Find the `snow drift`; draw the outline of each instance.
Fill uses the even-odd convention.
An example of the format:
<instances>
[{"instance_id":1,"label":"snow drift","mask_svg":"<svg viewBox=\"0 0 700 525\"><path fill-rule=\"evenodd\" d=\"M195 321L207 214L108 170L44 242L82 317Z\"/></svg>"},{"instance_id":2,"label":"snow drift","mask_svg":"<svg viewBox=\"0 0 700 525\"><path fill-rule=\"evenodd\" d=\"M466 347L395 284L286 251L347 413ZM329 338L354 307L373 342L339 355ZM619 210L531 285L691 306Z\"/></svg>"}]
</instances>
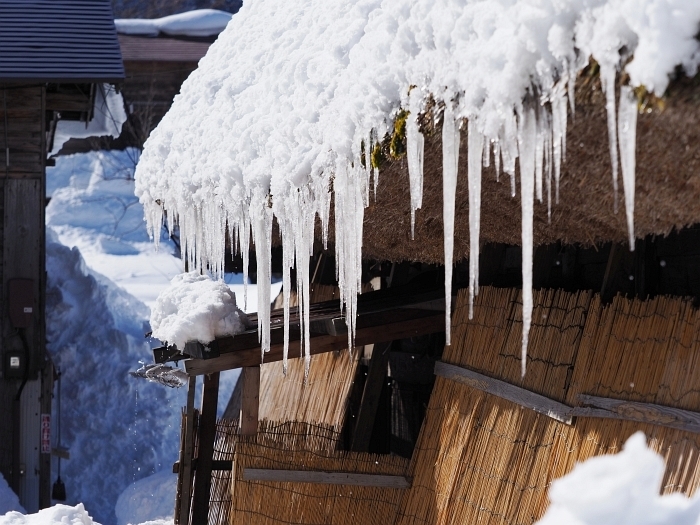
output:
<instances>
[{"instance_id":1,"label":"snow drift","mask_svg":"<svg viewBox=\"0 0 700 525\"><path fill-rule=\"evenodd\" d=\"M621 452L617 454L593 457L576 466L570 474L554 482L549 491L550 507L538 525L700 525L700 495L690 498L678 493L663 496L659 495L665 467L663 458L647 447L643 432L638 432L628 439Z\"/></svg>"}]
</instances>

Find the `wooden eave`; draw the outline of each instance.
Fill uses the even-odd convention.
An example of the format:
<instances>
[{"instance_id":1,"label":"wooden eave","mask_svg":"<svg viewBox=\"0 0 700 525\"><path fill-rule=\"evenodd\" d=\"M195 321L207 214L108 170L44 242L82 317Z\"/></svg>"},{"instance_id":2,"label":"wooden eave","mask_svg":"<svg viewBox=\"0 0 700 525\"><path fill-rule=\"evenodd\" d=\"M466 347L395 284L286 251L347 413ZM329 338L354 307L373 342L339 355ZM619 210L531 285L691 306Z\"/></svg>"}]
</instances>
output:
<instances>
[{"instance_id":1,"label":"wooden eave","mask_svg":"<svg viewBox=\"0 0 700 525\"><path fill-rule=\"evenodd\" d=\"M386 342L445 331L445 309L444 292L443 288L405 286L366 293L358 296L355 346ZM206 347L197 343L190 343L180 354L172 347L156 351L156 363L186 357L185 369L189 375L193 376L213 373L236 368L253 366L282 360L284 343L284 314L282 308L271 311L270 328L270 351L264 354L261 350L259 330L252 329L232 337L218 338ZM310 355L347 349L348 339L339 300L310 304ZM289 358L301 358L300 341L302 336L299 313L294 311L290 313L289 332ZM253 325L257 324L257 315L252 315L248 318Z\"/></svg>"}]
</instances>

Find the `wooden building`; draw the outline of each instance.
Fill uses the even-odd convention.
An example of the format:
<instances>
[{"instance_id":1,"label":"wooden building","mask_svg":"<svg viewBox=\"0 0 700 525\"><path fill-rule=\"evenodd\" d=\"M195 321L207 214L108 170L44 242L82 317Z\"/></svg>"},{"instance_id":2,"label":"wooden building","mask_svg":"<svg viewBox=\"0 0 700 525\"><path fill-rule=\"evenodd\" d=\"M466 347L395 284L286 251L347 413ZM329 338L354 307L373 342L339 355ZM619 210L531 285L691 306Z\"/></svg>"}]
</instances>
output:
<instances>
[{"instance_id":1,"label":"wooden building","mask_svg":"<svg viewBox=\"0 0 700 525\"><path fill-rule=\"evenodd\" d=\"M8 0L0 3L0 200L1 287L0 344L2 378L0 382L0 470L29 512L50 505L50 423L53 371L45 353L45 169L56 124L60 119L86 121L92 119L96 91L104 83L121 83L124 74L110 3L106 0Z\"/></svg>"},{"instance_id":2,"label":"wooden building","mask_svg":"<svg viewBox=\"0 0 700 525\"><path fill-rule=\"evenodd\" d=\"M417 214L415 240L411 240L407 166L403 159L387 160L381 169L381 190L365 212L363 252L367 259L362 282L380 284L359 297L355 353L349 353L338 301L332 286L333 257L320 249L312 262L311 351L314 356L308 378L301 360L291 360L286 375L282 371L283 314L279 309L272 312L270 350L261 366L257 331L215 340L206 351L194 343L182 354L166 348L156 351L156 360L184 359L191 389L184 415L175 523L379 523L384 524L533 523L546 511L548 485L587 457L616 451L633 432L643 429L651 447L661 453L667 464L662 491L693 494L700 484L700 402L697 367L700 354L700 227L700 114L697 79L675 79L664 103L640 114L637 131L636 250L629 252L624 213L614 214L603 97L595 71L585 70L577 85L576 116L567 133L569 149L561 180L560 201L548 219L546 203L535 209L534 307L525 378L520 377L522 306L518 199L510 198L510 186L487 168L483 178L480 289L470 321L466 291L469 245L466 175L458 178L454 286L452 298L452 345L444 346L441 150L439 120L428 114L422 123L426 139L423 207ZM219 371L243 368L241 384L226 411L230 419L215 422ZM292 314L290 356L299 351L299 319ZM194 386L198 376L205 378L201 412L194 407ZM465 146L460 150L460 171L468 164Z\"/></svg>"}]
</instances>

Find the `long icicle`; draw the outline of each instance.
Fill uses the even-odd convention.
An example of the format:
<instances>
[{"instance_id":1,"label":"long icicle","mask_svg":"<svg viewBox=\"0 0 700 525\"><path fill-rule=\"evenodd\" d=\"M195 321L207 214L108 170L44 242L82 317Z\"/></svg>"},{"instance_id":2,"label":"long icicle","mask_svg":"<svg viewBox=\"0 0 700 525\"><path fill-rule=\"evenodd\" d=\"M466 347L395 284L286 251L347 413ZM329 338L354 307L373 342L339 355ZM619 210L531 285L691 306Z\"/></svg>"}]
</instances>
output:
<instances>
[{"instance_id":1,"label":"long icicle","mask_svg":"<svg viewBox=\"0 0 700 525\"><path fill-rule=\"evenodd\" d=\"M636 128L638 111L637 106L637 101L632 88L628 86L622 86L620 95L618 119L618 130L620 154L625 202L626 216L628 228L630 250L633 251L635 247L634 218L636 166Z\"/></svg>"},{"instance_id":2,"label":"long icicle","mask_svg":"<svg viewBox=\"0 0 700 525\"><path fill-rule=\"evenodd\" d=\"M468 187L469 209L469 229L470 233L469 242L470 247L469 268L469 319L473 319L473 308L474 296L478 294L479 266L479 247L481 202L482 169L484 149L484 136L477 128L475 119L470 119L468 125Z\"/></svg>"},{"instance_id":3,"label":"long icicle","mask_svg":"<svg viewBox=\"0 0 700 525\"><path fill-rule=\"evenodd\" d=\"M411 109L406 124L407 155L409 176L411 205L411 239L414 239L415 221L415 212L422 207L423 193L423 171L424 149L424 137L419 128L417 119L418 117L418 104L412 101L414 97L412 92Z\"/></svg>"},{"instance_id":4,"label":"long icicle","mask_svg":"<svg viewBox=\"0 0 700 525\"><path fill-rule=\"evenodd\" d=\"M460 133L455 117L451 101L447 101L444 112L442 132L443 152L443 214L444 236L445 278L445 316L446 344L451 345L451 316L452 278L454 235L455 205L459 153Z\"/></svg>"},{"instance_id":5,"label":"long icicle","mask_svg":"<svg viewBox=\"0 0 700 525\"><path fill-rule=\"evenodd\" d=\"M523 317L521 360L521 373L524 378L526 370L527 349L532 316L533 303L532 284L533 250L533 224L535 177L535 164L537 129L535 112L531 109L523 109L519 123L518 137L519 147L519 157L521 181L522 257L522 283Z\"/></svg>"},{"instance_id":6,"label":"long icicle","mask_svg":"<svg viewBox=\"0 0 700 525\"><path fill-rule=\"evenodd\" d=\"M601 65L600 74L602 88L606 97L606 106L610 156L611 156L613 185L614 199L614 212L618 213L618 152L616 123L615 98L615 78L616 74L614 66L610 65Z\"/></svg>"}]
</instances>

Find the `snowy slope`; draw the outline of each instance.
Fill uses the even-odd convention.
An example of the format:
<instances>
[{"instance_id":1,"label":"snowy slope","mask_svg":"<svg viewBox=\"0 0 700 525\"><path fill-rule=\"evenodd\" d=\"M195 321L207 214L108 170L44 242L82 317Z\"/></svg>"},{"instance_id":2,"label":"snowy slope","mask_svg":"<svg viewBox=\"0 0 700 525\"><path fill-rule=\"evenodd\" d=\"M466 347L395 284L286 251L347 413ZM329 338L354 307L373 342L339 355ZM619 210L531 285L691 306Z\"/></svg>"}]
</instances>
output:
<instances>
[{"instance_id":1,"label":"snowy slope","mask_svg":"<svg viewBox=\"0 0 700 525\"><path fill-rule=\"evenodd\" d=\"M2 475L0 473L0 516L1 516L11 511L15 511L24 513L25 511L21 505L17 496L12 490Z\"/></svg>"},{"instance_id":2,"label":"snowy slope","mask_svg":"<svg viewBox=\"0 0 700 525\"><path fill-rule=\"evenodd\" d=\"M173 36L205 37L217 35L224 29L232 17L231 13L214 9L199 9L155 19L115 19L115 25L118 33L124 34L155 37L162 33Z\"/></svg>"},{"instance_id":3,"label":"snowy slope","mask_svg":"<svg viewBox=\"0 0 700 525\"><path fill-rule=\"evenodd\" d=\"M179 436L179 407L185 403L184 391L171 389L129 377L128 372L136 368L139 360L151 360L150 345L144 338L148 310L145 305L87 267L78 250L69 248L57 242L49 229L47 236L47 330L48 350L62 373L61 443L71 449L71 460L61 462L61 475L66 485L69 504L83 503L96 520L105 523L115 523L114 505L121 492L135 480L161 470L176 460Z\"/></svg>"},{"instance_id":4,"label":"snowy slope","mask_svg":"<svg viewBox=\"0 0 700 525\"><path fill-rule=\"evenodd\" d=\"M52 197L47 209L47 334L51 355L63 371L63 445L71 448L71 460L62 462L62 477L66 483L70 504L82 502L98 522L115 523L114 506L123 490L133 495L131 484L156 472L168 470L177 457L181 405L185 403L184 391L176 391L127 376L128 372L139 367L139 360L152 361L151 347L158 342L144 340L152 305L158 295L183 268L175 243L163 235L159 249L155 249L147 234L141 205L134 195L133 171L140 153L134 149L125 151L105 151L57 157L56 167L47 168L47 195ZM165 492L152 490L153 498L142 495L140 519L156 519L174 500L174 492L163 501ZM221 375L219 415L223 412L239 372L231 371ZM241 276L227 275L227 282L243 305L243 287ZM248 312L257 309L257 286L248 285ZM149 516L146 507L156 512ZM280 284L275 284L273 290L279 291Z\"/></svg>"}]
</instances>

